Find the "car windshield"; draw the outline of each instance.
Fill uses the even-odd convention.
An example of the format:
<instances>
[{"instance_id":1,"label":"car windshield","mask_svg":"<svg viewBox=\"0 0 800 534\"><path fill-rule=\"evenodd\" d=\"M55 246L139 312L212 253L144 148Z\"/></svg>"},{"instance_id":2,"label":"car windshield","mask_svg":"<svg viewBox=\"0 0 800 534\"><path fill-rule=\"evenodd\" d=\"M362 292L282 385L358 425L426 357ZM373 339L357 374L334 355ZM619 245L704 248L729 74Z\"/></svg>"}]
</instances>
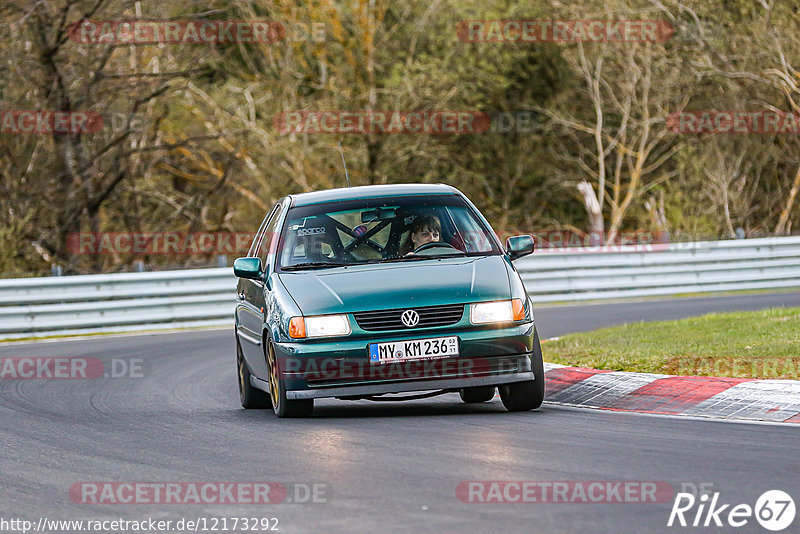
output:
<instances>
[{"instance_id":1,"label":"car windshield","mask_svg":"<svg viewBox=\"0 0 800 534\"><path fill-rule=\"evenodd\" d=\"M470 206L458 195L430 195L341 201L290 208L282 230L278 247L278 268L285 271L300 270L369 263L412 261L445 257L501 254L495 238Z\"/></svg>"}]
</instances>

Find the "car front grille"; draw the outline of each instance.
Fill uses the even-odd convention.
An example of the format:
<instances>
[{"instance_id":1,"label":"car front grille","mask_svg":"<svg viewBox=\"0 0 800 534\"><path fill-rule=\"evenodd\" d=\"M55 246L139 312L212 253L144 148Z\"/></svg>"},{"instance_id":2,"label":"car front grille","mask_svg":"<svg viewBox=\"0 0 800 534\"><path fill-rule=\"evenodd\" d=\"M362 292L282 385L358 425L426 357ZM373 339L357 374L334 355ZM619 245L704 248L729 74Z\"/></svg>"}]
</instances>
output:
<instances>
[{"instance_id":1,"label":"car front grille","mask_svg":"<svg viewBox=\"0 0 800 534\"><path fill-rule=\"evenodd\" d=\"M452 325L460 321L463 316L464 310L464 304L445 305L372 311L353 313L357 323L363 330L372 331L405 330L412 330L423 328ZM419 322L413 327L406 327L401 319L403 312L412 309L419 314Z\"/></svg>"}]
</instances>

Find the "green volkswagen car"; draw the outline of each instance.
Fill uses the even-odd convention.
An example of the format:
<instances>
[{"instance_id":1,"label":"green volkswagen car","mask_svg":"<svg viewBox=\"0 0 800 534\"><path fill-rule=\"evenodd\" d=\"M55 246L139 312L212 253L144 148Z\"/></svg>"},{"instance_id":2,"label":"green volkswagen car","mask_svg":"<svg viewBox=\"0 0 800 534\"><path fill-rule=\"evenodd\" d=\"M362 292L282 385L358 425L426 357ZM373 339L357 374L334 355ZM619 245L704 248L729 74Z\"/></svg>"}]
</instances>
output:
<instances>
[{"instance_id":1,"label":"green volkswagen car","mask_svg":"<svg viewBox=\"0 0 800 534\"><path fill-rule=\"evenodd\" d=\"M503 405L511 412L539 408L545 392L542 356L531 303L512 260L534 252L533 238L527 235L511 237L503 247L487 221L461 191L447 185L405 184L344 188L286 196L277 202L262 223L246 257L235 260L234 272L238 278L235 323L238 377L241 405L245 408L272 408L278 417L304 417L312 415L315 398L333 398L345 400L406 400L457 392L465 403L489 402L498 389Z\"/></svg>"}]
</instances>

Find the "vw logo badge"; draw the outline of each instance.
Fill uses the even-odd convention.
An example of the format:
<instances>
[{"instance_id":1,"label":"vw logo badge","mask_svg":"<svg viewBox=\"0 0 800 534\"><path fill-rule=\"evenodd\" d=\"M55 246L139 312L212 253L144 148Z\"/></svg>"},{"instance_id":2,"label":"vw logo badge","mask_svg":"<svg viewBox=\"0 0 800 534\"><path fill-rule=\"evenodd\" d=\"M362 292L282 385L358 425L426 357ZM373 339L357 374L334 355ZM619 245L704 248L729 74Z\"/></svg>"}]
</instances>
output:
<instances>
[{"instance_id":1,"label":"vw logo badge","mask_svg":"<svg viewBox=\"0 0 800 534\"><path fill-rule=\"evenodd\" d=\"M417 312L413 310L405 310L401 316L401 320L403 324L407 327L412 327L416 326L419 321L419 316Z\"/></svg>"}]
</instances>

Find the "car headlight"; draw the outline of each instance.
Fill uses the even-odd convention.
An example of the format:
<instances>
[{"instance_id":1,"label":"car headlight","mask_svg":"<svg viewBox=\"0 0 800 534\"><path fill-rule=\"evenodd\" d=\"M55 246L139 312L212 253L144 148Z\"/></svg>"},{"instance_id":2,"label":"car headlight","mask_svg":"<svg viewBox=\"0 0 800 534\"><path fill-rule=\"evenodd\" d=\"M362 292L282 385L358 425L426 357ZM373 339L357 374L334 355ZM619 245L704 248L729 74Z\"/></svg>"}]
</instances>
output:
<instances>
[{"instance_id":1,"label":"car headlight","mask_svg":"<svg viewBox=\"0 0 800 534\"><path fill-rule=\"evenodd\" d=\"M305 317L293 317L289 323L289 337L296 338L342 336L351 334L350 322L345 314L328 315Z\"/></svg>"},{"instance_id":2,"label":"car headlight","mask_svg":"<svg viewBox=\"0 0 800 534\"><path fill-rule=\"evenodd\" d=\"M472 324L500 323L516 321L525 319L525 312L523 303L521 299L513 299L511 300L472 304L470 308L470 319Z\"/></svg>"}]
</instances>

